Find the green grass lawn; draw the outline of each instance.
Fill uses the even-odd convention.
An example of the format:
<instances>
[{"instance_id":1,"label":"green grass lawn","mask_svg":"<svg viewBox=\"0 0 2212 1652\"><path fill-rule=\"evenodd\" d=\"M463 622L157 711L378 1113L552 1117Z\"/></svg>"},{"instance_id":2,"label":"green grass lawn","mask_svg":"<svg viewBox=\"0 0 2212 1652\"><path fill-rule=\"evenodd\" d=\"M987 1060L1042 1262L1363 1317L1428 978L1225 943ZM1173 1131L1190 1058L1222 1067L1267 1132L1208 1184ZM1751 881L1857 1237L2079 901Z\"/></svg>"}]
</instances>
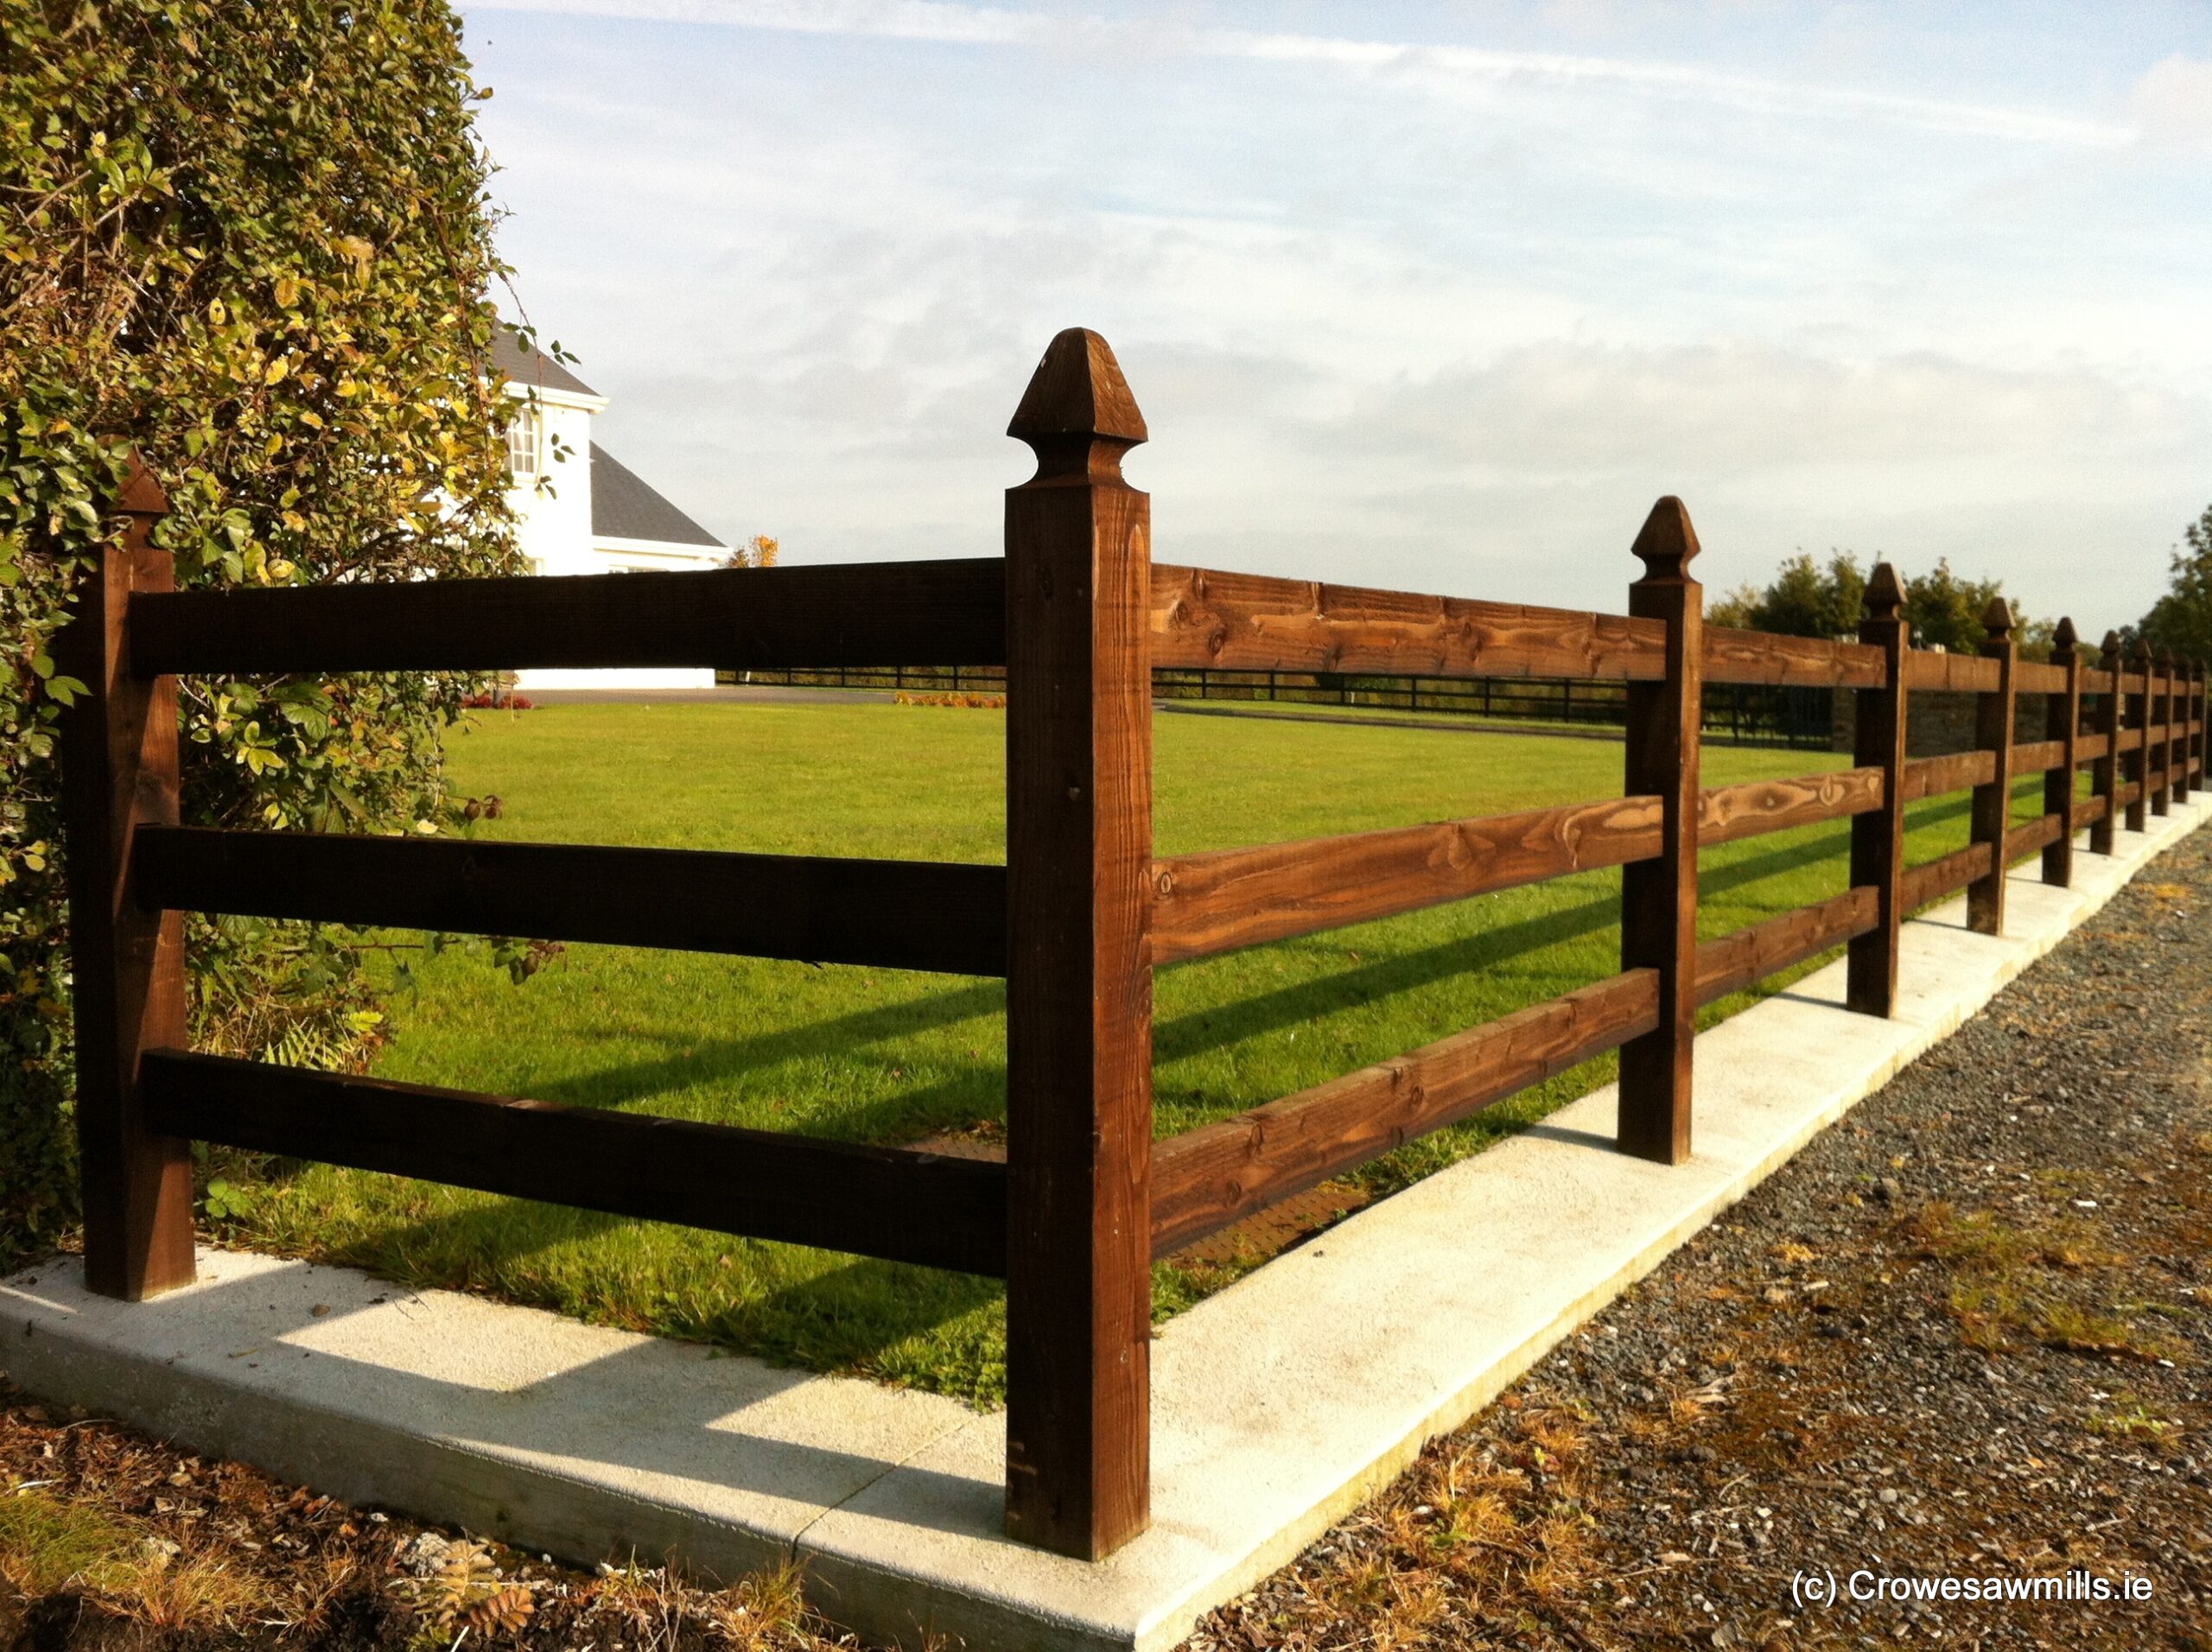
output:
<instances>
[{"instance_id":1,"label":"green grass lawn","mask_svg":"<svg viewBox=\"0 0 2212 1652\"><path fill-rule=\"evenodd\" d=\"M393 994L380 1076L573 1103L882 1142L996 1129L1003 1115L1003 986L996 981L580 945L518 988L476 956L451 952L422 961L414 991ZM1003 1297L995 1282L820 1251L639 1223L318 1165L256 1182L222 1231L242 1243L364 1266L410 1284L480 1290L600 1321L712 1342L804 1367L855 1371L988 1402L1002 1384ZM455 785L505 804L482 833L512 839L969 861L1003 859L1002 712L841 702L792 705L574 705L482 718L451 747ZM1160 1133L1178 1133L1596 980L1618 969L1618 872L1587 874L1161 971L1155 992L1156 1103ZM1169 855L1618 795L1623 748L1587 740L1459 734L1240 718L1162 716L1156 720L1156 848ZM1842 890L1847 829L1839 823L1725 846L1707 854L1700 931L1714 937ZM1385 1187L1434 1169L1605 1082L1608 1058L1382 1161L1365 1173ZM1708 785L1843 766L1827 754L1718 748L1705 754ZM1916 809L1908 858L1930 860L1967 841L1962 796ZM1162 1316L1224 1281L1231 1270L1161 1266L1154 1277Z\"/></svg>"}]
</instances>

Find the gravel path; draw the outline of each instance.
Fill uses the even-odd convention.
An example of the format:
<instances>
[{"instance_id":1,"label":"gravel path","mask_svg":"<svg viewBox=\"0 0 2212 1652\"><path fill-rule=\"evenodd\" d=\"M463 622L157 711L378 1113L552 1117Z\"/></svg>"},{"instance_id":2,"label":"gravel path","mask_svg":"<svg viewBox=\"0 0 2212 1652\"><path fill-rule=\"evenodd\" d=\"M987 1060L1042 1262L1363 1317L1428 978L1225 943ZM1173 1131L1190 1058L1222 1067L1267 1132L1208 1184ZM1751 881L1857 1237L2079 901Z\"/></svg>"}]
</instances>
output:
<instances>
[{"instance_id":1,"label":"gravel path","mask_svg":"<svg viewBox=\"0 0 2212 1652\"><path fill-rule=\"evenodd\" d=\"M1850 1115L1459 1433L1432 1444L1414 1468L1262 1587L1206 1620L1189 1649L1885 1647L2212 1648L2212 1439L2205 1434L2212 1327L2198 1292L2212 1293L2212 831L2180 844L1968 1026ZM1853 1599L1853 1574L1904 1579L2139 1580L2148 1599ZM1834 1604L1792 1594L1801 1573L1839 1586Z\"/></svg>"}]
</instances>

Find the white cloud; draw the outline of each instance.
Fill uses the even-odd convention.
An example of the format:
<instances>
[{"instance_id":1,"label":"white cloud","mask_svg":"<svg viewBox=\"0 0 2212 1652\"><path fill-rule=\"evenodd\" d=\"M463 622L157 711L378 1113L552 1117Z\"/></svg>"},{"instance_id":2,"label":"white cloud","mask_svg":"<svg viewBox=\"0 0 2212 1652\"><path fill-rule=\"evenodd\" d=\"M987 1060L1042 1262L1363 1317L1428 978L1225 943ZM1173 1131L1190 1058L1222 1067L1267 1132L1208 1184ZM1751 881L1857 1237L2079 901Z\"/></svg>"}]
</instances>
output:
<instances>
[{"instance_id":1,"label":"white cloud","mask_svg":"<svg viewBox=\"0 0 2212 1652\"><path fill-rule=\"evenodd\" d=\"M2157 63L2134 87L2131 108L2146 141L2157 145L2190 148L2212 146L2212 61L2176 54Z\"/></svg>"},{"instance_id":2,"label":"white cloud","mask_svg":"<svg viewBox=\"0 0 2212 1652\"><path fill-rule=\"evenodd\" d=\"M1709 585L1751 577L1801 543L2001 572L2031 609L2101 626L2138 614L2163 582L2165 546L2212 492L2205 192L2163 161L2092 143L1988 143L2039 131L1993 119L1938 130L1943 110L2005 111L1986 80L1955 75L1904 119L1686 118L1675 98L1751 108L1788 81L1644 70L1622 58L1427 51L1303 36L1234 35L1247 64L1278 53L1276 72L1226 73L1177 26L1126 27L1106 53L1070 48L1069 24L969 6L778 8L697 2L697 18L867 35L893 44L823 50L739 34L501 27L486 129L518 216L502 238L538 321L585 353L584 375L613 395L607 443L726 540L771 531L798 560L989 552L1027 456L1001 433L1039 347L1063 325L1093 325L1115 342L1154 434L1129 473L1154 493L1162 559L1618 609L1629 541L1655 494L1687 497L1706 538ZM896 46L919 38L1033 50L1015 73L949 73L947 54Z\"/></svg>"},{"instance_id":3,"label":"white cloud","mask_svg":"<svg viewBox=\"0 0 2212 1652\"><path fill-rule=\"evenodd\" d=\"M518 10L962 44L1072 49L1080 46L1270 62L1316 64L1389 80L1395 87L1454 97L1512 81L1598 87L1783 117L1813 115L2040 144L2115 149L2135 140L2133 128L2052 112L1774 79L1676 63L1642 62L1573 54L1499 50L1116 20L915 0L470 0L474 10Z\"/></svg>"},{"instance_id":4,"label":"white cloud","mask_svg":"<svg viewBox=\"0 0 2212 1652\"><path fill-rule=\"evenodd\" d=\"M1722 342L1653 350L1552 341L1514 348L1487 365L1452 369L1365 397L1350 417L1320 431L1321 439L1373 453L1572 475L1624 469L1955 464L2033 456L2038 470L2063 454L2070 465L2104 466L2139 451L2184 445L2208 434L2204 400L2165 389L2130 388L2093 371L2000 370L1925 353L1852 363L1758 342Z\"/></svg>"}]
</instances>

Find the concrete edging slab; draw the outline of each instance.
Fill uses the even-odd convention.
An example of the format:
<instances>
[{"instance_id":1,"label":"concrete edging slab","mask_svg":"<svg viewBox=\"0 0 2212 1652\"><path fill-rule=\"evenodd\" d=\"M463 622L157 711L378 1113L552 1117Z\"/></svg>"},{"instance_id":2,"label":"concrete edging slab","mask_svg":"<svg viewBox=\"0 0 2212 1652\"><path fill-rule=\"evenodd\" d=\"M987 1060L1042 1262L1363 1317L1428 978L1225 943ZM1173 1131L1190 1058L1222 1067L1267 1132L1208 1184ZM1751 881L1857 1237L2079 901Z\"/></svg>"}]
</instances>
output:
<instances>
[{"instance_id":1,"label":"concrete edging slab","mask_svg":"<svg viewBox=\"0 0 2212 1652\"><path fill-rule=\"evenodd\" d=\"M1956 901L1906 925L1898 1016L1882 1022L1844 1012L1840 962L1700 1036L1694 1158L1669 1169L1612 1153L1611 1087L1354 1217L1163 1326L1154 1346L1154 1528L1095 1566L1019 1547L1000 1534L1003 1422L944 1398L811 1375L445 1292L410 1293L346 1269L203 1249L195 1286L135 1306L87 1295L74 1258L58 1258L0 1285L0 1364L27 1389L121 1416L200 1450L236 1457L351 1501L386 1505L576 1559L670 1555L722 1578L798 1557L822 1611L870 1636L911 1639L925 1630L986 1645L1155 1650L1290 1558L1440 1433L1464 1421L1580 1325L2055 945L2212 810L2199 798L2118 840L2115 857L2077 854L2072 891L2013 874L2005 937L1971 935Z\"/></svg>"}]
</instances>

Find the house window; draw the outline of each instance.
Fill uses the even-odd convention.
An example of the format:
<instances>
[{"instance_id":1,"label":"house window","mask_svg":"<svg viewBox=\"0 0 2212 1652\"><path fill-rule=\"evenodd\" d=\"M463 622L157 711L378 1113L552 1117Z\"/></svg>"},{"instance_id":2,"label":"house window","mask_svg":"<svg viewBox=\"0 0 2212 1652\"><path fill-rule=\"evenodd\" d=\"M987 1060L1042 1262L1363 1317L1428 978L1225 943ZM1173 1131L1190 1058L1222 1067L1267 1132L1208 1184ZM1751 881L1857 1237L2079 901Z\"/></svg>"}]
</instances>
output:
<instances>
[{"instance_id":1,"label":"house window","mask_svg":"<svg viewBox=\"0 0 2212 1652\"><path fill-rule=\"evenodd\" d=\"M517 408L506 430L511 468L518 480L535 478L540 472L541 424L538 410L529 407Z\"/></svg>"}]
</instances>

